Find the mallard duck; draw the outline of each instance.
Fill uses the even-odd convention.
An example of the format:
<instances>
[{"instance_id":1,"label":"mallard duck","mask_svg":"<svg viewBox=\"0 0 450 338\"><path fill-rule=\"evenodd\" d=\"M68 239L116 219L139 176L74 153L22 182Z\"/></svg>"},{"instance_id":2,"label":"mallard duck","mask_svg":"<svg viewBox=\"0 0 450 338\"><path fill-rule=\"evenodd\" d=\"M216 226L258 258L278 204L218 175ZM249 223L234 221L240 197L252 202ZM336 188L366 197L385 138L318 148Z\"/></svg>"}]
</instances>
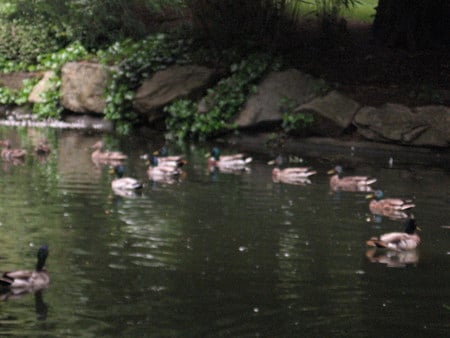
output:
<instances>
[{"instance_id":1,"label":"mallard duck","mask_svg":"<svg viewBox=\"0 0 450 338\"><path fill-rule=\"evenodd\" d=\"M103 146L104 146L102 141L99 141L90 147L95 151L92 152L91 157L94 162L101 162L120 161L124 160L128 158L128 156L118 151L103 151Z\"/></svg>"},{"instance_id":2,"label":"mallard duck","mask_svg":"<svg viewBox=\"0 0 450 338\"><path fill-rule=\"evenodd\" d=\"M221 170L228 171L226 170L233 171L237 171L248 170L250 169L246 166L252 161L252 157L247 157L242 153L230 155L221 155L219 148L215 147L211 150L210 156L208 159L208 167L215 167Z\"/></svg>"},{"instance_id":3,"label":"mallard duck","mask_svg":"<svg viewBox=\"0 0 450 338\"><path fill-rule=\"evenodd\" d=\"M124 191L126 192L139 190L139 189L143 188L143 184L138 180L134 178L128 177L123 177L124 173L124 167L121 165L117 165L113 168L115 175L116 173L116 177L111 183L111 184L113 191L123 192Z\"/></svg>"},{"instance_id":4,"label":"mallard duck","mask_svg":"<svg viewBox=\"0 0 450 338\"><path fill-rule=\"evenodd\" d=\"M318 172L314 171L307 167L294 167L290 168L284 168L286 169L274 168L272 171L272 180L277 183L280 182L290 184L308 184L312 182L308 178L308 177L317 173Z\"/></svg>"},{"instance_id":5,"label":"mallard duck","mask_svg":"<svg viewBox=\"0 0 450 338\"><path fill-rule=\"evenodd\" d=\"M328 174L333 174L330 178L330 186L333 191L341 190L346 191L356 191L354 192L363 191L372 191L370 185L377 181L375 178L371 178L367 176L343 176L343 170L342 166L337 166L329 171L328 170Z\"/></svg>"},{"instance_id":6,"label":"mallard duck","mask_svg":"<svg viewBox=\"0 0 450 338\"><path fill-rule=\"evenodd\" d=\"M24 158L26 154L26 150L22 149L13 149L9 140L3 140L5 141L1 141L1 146L2 144L3 148L1 152L1 155L4 160L9 161L17 159L24 159Z\"/></svg>"},{"instance_id":7,"label":"mallard duck","mask_svg":"<svg viewBox=\"0 0 450 338\"><path fill-rule=\"evenodd\" d=\"M180 169L183 165L183 162L164 162L164 160L161 164L158 157L154 156L151 159L151 164L147 171L148 177L153 180L161 181L166 179L181 175L184 172Z\"/></svg>"},{"instance_id":8,"label":"mallard duck","mask_svg":"<svg viewBox=\"0 0 450 338\"><path fill-rule=\"evenodd\" d=\"M149 161L150 165L154 167L159 166L166 166L180 168L187 164L188 162L180 156L172 156L162 157L156 156L152 154L153 155L149 155Z\"/></svg>"},{"instance_id":9,"label":"mallard duck","mask_svg":"<svg viewBox=\"0 0 450 338\"><path fill-rule=\"evenodd\" d=\"M35 271L29 270L21 270L17 271L5 272L0 278L0 287L3 288L18 290L18 292L22 292L35 291L48 287L50 282L50 278L48 273L44 266L49 253L47 245L43 245L38 249L37 256L37 262Z\"/></svg>"},{"instance_id":10,"label":"mallard duck","mask_svg":"<svg viewBox=\"0 0 450 338\"><path fill-rule=\"evenodd\" d=\"M372 193L366 196L366 198L372 198L369 204L370 211L374 214L385 216L395 219L407 218L408 216L404 211L415 207L415 204L410 200L406 200L398 198L384 198L383 191L377 190Z\"/></svg>"},{"instance_id":11,"label":"mallard duck","mask_svg":"<svg viewBox=\"0 0 450 338\"><path fill-rule=\"evenodd\" d=\"M47 142L46 138L42 138L40 142L35 146L34 151L37 155L42 156L48 155L51 151L51 149Z\"/></svg>"},{"instance_id":12,"label":"mallard duck","mask_svg":"<svg viewBox=\"0 0 450 338\"><path fill-rule=\"evenodd\" d=\"M405 222L405 228L404 232L396 232L388 233L384 234L379 237L373 237L365 243L369 246L384 248L400 251L405 250L413 250L418 246L420 242L420 238L416 232L416 230L420 230L415 219L411 217Z\"/></svg>"}]
</instances>

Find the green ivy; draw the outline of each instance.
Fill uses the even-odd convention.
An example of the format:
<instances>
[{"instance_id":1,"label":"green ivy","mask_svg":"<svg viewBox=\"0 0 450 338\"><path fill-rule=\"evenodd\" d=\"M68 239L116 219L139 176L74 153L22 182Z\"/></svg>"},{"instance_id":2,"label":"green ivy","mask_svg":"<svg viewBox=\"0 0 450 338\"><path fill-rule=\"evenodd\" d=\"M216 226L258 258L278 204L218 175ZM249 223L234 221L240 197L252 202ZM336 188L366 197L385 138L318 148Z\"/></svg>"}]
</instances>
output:
<instances>
[{"instance_id":1,"label":"green ivy","mask_svg":"<svg viewBox=\"0 0 450 338\"><path fill-rule=\"evenodd\" d=\"M106 100L105 117L115 122L116 130L121 133L125 134L129 132L132 125L137 121L138 115L134 110L132 106L132 101L134 96L134 92L144 79L150 76L150 74L163 69L173 64L185 64L190 62L191 41L182 39L177 39L164 34L159 34L150 36L143 40L134 43L129 40L113 45L107 52L96 53L100 60L105 63L116 62L120 59L123 59L118 64L118 69L112 74L112 78L106 92Z\"/></svg>"},{"instance_id":2,"label":"green ivy","mask_svg":"<svg viewBox=\"0 0 450 338\"><path fill-rule=\"evenodd\" d=\"M34 87L38 81L37 79L24 79L22 87L20 90L13 90L7 87L0 87L0 104L5 105L12 105L10 104L21 105L28 103L28 97Z\"/></svg>"},{"instance_id":3,"label":"green ivy","mask_svg":"<svg viewBox=\"0 0 450 338\"><path fill-rule=\"evenodd\" d=\"M216 135L219 133L236 129L236 125L230 121L242 107L248 95L252 93L256 90L255 84L266 73L270 66L273 68L279 66L268 54L253 54L240 62L231 64L230 69L230 76L219 81L214 87L209 89L203 103L207 110L207 113L198 113L198 105L187 100L178 101L164 108L169 114L166 120L166 126L170 135L180 140L188 138L199 139L205 139Z\"/></svg>"},{"instance_id":4,"label":"green ivy","mask_svg":"<svg viewBox=\"0 0 450 338\"><path fill-rule=\"evenodd\" d=\"M313 115L309 113L303 113L295 112L295 109L298 105L296 101L287 97L283 97L279 103L279 108L282 115L282 129L285 133L298 132L304 131L311 126L314 121Z\"/></svg>"}]
</instances>

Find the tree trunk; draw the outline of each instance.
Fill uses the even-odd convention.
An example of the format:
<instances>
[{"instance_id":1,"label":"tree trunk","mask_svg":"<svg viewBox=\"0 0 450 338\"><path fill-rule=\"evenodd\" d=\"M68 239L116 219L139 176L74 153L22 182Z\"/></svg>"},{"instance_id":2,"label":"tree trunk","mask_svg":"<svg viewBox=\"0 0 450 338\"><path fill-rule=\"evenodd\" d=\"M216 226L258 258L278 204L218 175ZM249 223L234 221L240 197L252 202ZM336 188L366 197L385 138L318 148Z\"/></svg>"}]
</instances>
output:
<instances>
[{"instance_id":1,"label":"tree trunk","mask_svg":"<svg viewBox=\"0 0 450 338\"><path fill-rule=\"evenodd\" d=\"M389 46L405 48L412 50L419 48L426 48L445 45L450 45L450 19L450 2L446 0L379 0L373 25L373 33L376 39Z\"/></svg>"}]
</instances>

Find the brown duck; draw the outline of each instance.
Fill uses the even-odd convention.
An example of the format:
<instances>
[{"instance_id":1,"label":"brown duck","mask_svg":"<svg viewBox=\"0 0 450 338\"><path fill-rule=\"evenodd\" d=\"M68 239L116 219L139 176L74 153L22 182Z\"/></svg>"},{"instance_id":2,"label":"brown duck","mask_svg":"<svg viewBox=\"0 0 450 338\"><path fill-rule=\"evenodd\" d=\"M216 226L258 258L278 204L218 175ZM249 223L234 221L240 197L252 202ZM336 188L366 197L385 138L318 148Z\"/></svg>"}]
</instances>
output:
<instances>
[{"instance_id":1,"label":"brown duck","mask_svg":"<svg viewBox=\"0 0 450 338\"><path fill-rule=\"evenodd\" d=\"M333 174L330 178L330 186L333 191L338 191L338 190L359 192L362 191L372 191L370 185L378 180L375 178L371 178L367 176L343 176L343 170L342 166L337 166L328 172L328 174Z\"/></svg>"},{"instance_id":2,"label":"brown duck","mask_svg":"<svg viewBox=\"0 0 450 338\"><path fill-rule=\"evenodd\" d=\"M26 154L26 150L22 149L14 149L11 147L11 143L9 140L5 140L0 142L3 147L1 154L2 158L7 161L11 161L17 159L24 159L24 158Z\"/></svg>"},{"instance_id":3,"label":"brown duck","mask_svg":"<svg viewBox=\"0 0 450 338\"><path fill-rule=\"evenodd\" d=\"M104 146L102 141L99 141L90 147L95 151L92 152L91 157L94 162L108 162L121 161L127 159L127 155L123 154L122 152L114 151L103 151L103 146Z\"/></svg>"},{"instance_id":4,"label":"brown duck","mask_svg":"<svg viewBox=\"0 0 450 338\"><path fill-rule=\"evenodd\" d=\"M369 204L369 208L371 213L375 214L389 217L394 219L398 219L407 218L408 216L404 211L415 207L415 205L411 200L407 200L399 198L384 198L384 194L382 190L377 190L365 197L372 198Z\"/></svg>"}]
</instances>

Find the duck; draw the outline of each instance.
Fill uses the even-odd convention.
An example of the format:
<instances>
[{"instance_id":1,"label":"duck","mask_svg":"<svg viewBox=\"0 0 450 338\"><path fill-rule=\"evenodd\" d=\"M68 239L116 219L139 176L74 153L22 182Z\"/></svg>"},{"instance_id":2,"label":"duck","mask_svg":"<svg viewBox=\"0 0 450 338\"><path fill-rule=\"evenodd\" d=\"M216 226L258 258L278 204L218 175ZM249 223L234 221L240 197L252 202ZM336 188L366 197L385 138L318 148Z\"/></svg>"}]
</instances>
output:
<instances>
[{"instance_id":1,"label":"duck","mask_svg":"<svg viewBox=\"0 0 450 338\"><path fill-rule=\"evenodd\" d=\"M18 160L23 160L25 157L27 152L23 149L14 149L12 148L10 140L4 140L0 142L3 147L1 154L2 158L7 161Z\"/></svg>"},{"instance_id":2,"label":"duck","mask_svg":"<svg viewBox=\"0 0 450 338\"><path fill-rule=\"evenodd\" d=\"M417 230L420 230L414 217L412 215L405 223L405 228L404 232L393 232L384 234L378 237L372 237L370 240L366 241L366 244L373 247L390 249L396 251L414 250L420 244L421 240L417 233Z\"/></svg>"},{"instance_id":3,"label":"duck","mask_svg":"<svg viewBox=\"0 0 450 338\"><path fill-rule=\"evenodd\" d=\"M48 287L50 280L48 272L45 268L45 263L49 253L48 245L43 245L39 247L37 254L37 262L35 270L22 270L7 272L3 273L0 278L0 288L12 290L16 293L37 291Z\"/></svg>"},{"instance_id":4,"label":"duck","mask_svg":"<svg viewBox=\"0 0 450 338\"><path fill-rule=\"evenodd\" d=\"M311 182L308 177L317 173L317 172L308 167L293 167L291 168L286 168L282 169L278 168L274 168L272 171L272 178L273 182L277 183L279 182L289 184L310 184Z\"/></svg>"},{"instance_id":5,"label":"duck","mask_svg":"<svg viewBox=\"0 0 450 338\"><path fill-rule=\"evenodd\" d=\"M150 179L157 181L163 181L167 179L173 179L174 177L182 175L183 172L181 168L184 164L183 162L167 162L163 161L161 164L159 158L155 156L151 156L151 164L147 171L147 174Z\"/></svg>"},{"instance_id":6,"label":"duck","mask_svg":"<svg viewBox=\"0 0 450 338\"><path fill-rule=\"evenodd\" d=\"M113 167L114 174L116 174L116 178L112 180L111 185L114 192L122 193L125 192L134 192L138 190L143 188L143 184L138 180L134 178L128 177L124 177L124 169L123 165L117 165Z\"/></svg>"},{"instance_id":7,"label":"duck","mask_svg":"<svg viewBox=\"0 0 450 338\"><path fill-rule=\"evenodd\" d=\"M369 203L369 208L372 214L375 214L389 217L393 219L403 219L409 217L404 211L414 208L415 204L410 200L403 199L399 198L384 198L384 194L383 191L378 189L365 197L373 199Z\"/></svg>"},{"instance_id":8,"label":"duck","mask_svg":"<svg viewBox=\"0 0 450 338\"><path fill-rule=\"evenodd\" d=\"M181 156L176 155L164 157L162 157L151 154L148 158L149 160L150 165L154 167L157 166L169 166L173 167L180 168L187 164L189 162Z\"/></svg>"},{"instance_id":9,"label":"duck","mask_svg":"<svg viewBox=\"0 0 450 338\"><path fill-rule=\"evenodd\" d=\"M348 191L352 191L357 192L362 191L369 192L373 189L369 186L378 180L375 178L371 178L367 176L343 176L343 167L339 165L327 172L331 174L330 181L330 186L333 191L339 191L337 190Z\"/></svg>"},{"instance_id":10,"label":"duck","mask_svg":"<svg viewBox=\"0 0 450 338\"><path fill-rule=\"evenodd\" d=\"M94 150L91 155L92 160L95 162L111 162L127 160L128 156L118 151L103 151L104 143L100 140L90 147L90 148Z\"/></svg>"},{"instance_id":11,"label":"duck","mask_svg":"<svg viewBox=\"0 0 450 338\"><path fill-rule=\"evenodd\" d=\"M46 138L42 138L40 142L35 146L34 151L38 156L44 156L48 155L51 151L51 149L47 142Z\"/></svg>"},{"instance_id":12,"label":"duck","mask_svg":"<svg viewBox=\"0 0 450 338\"><path fill-rule=\"evenodd\" d=\"M241 153L229 155L221 155L219 148L215 147L211 151L208 160L208 166L211 168L217 168L222 171L248 171L249 169L246 165L252 162L252 158L245 155Z\"/></svg>"}]
</instances>

